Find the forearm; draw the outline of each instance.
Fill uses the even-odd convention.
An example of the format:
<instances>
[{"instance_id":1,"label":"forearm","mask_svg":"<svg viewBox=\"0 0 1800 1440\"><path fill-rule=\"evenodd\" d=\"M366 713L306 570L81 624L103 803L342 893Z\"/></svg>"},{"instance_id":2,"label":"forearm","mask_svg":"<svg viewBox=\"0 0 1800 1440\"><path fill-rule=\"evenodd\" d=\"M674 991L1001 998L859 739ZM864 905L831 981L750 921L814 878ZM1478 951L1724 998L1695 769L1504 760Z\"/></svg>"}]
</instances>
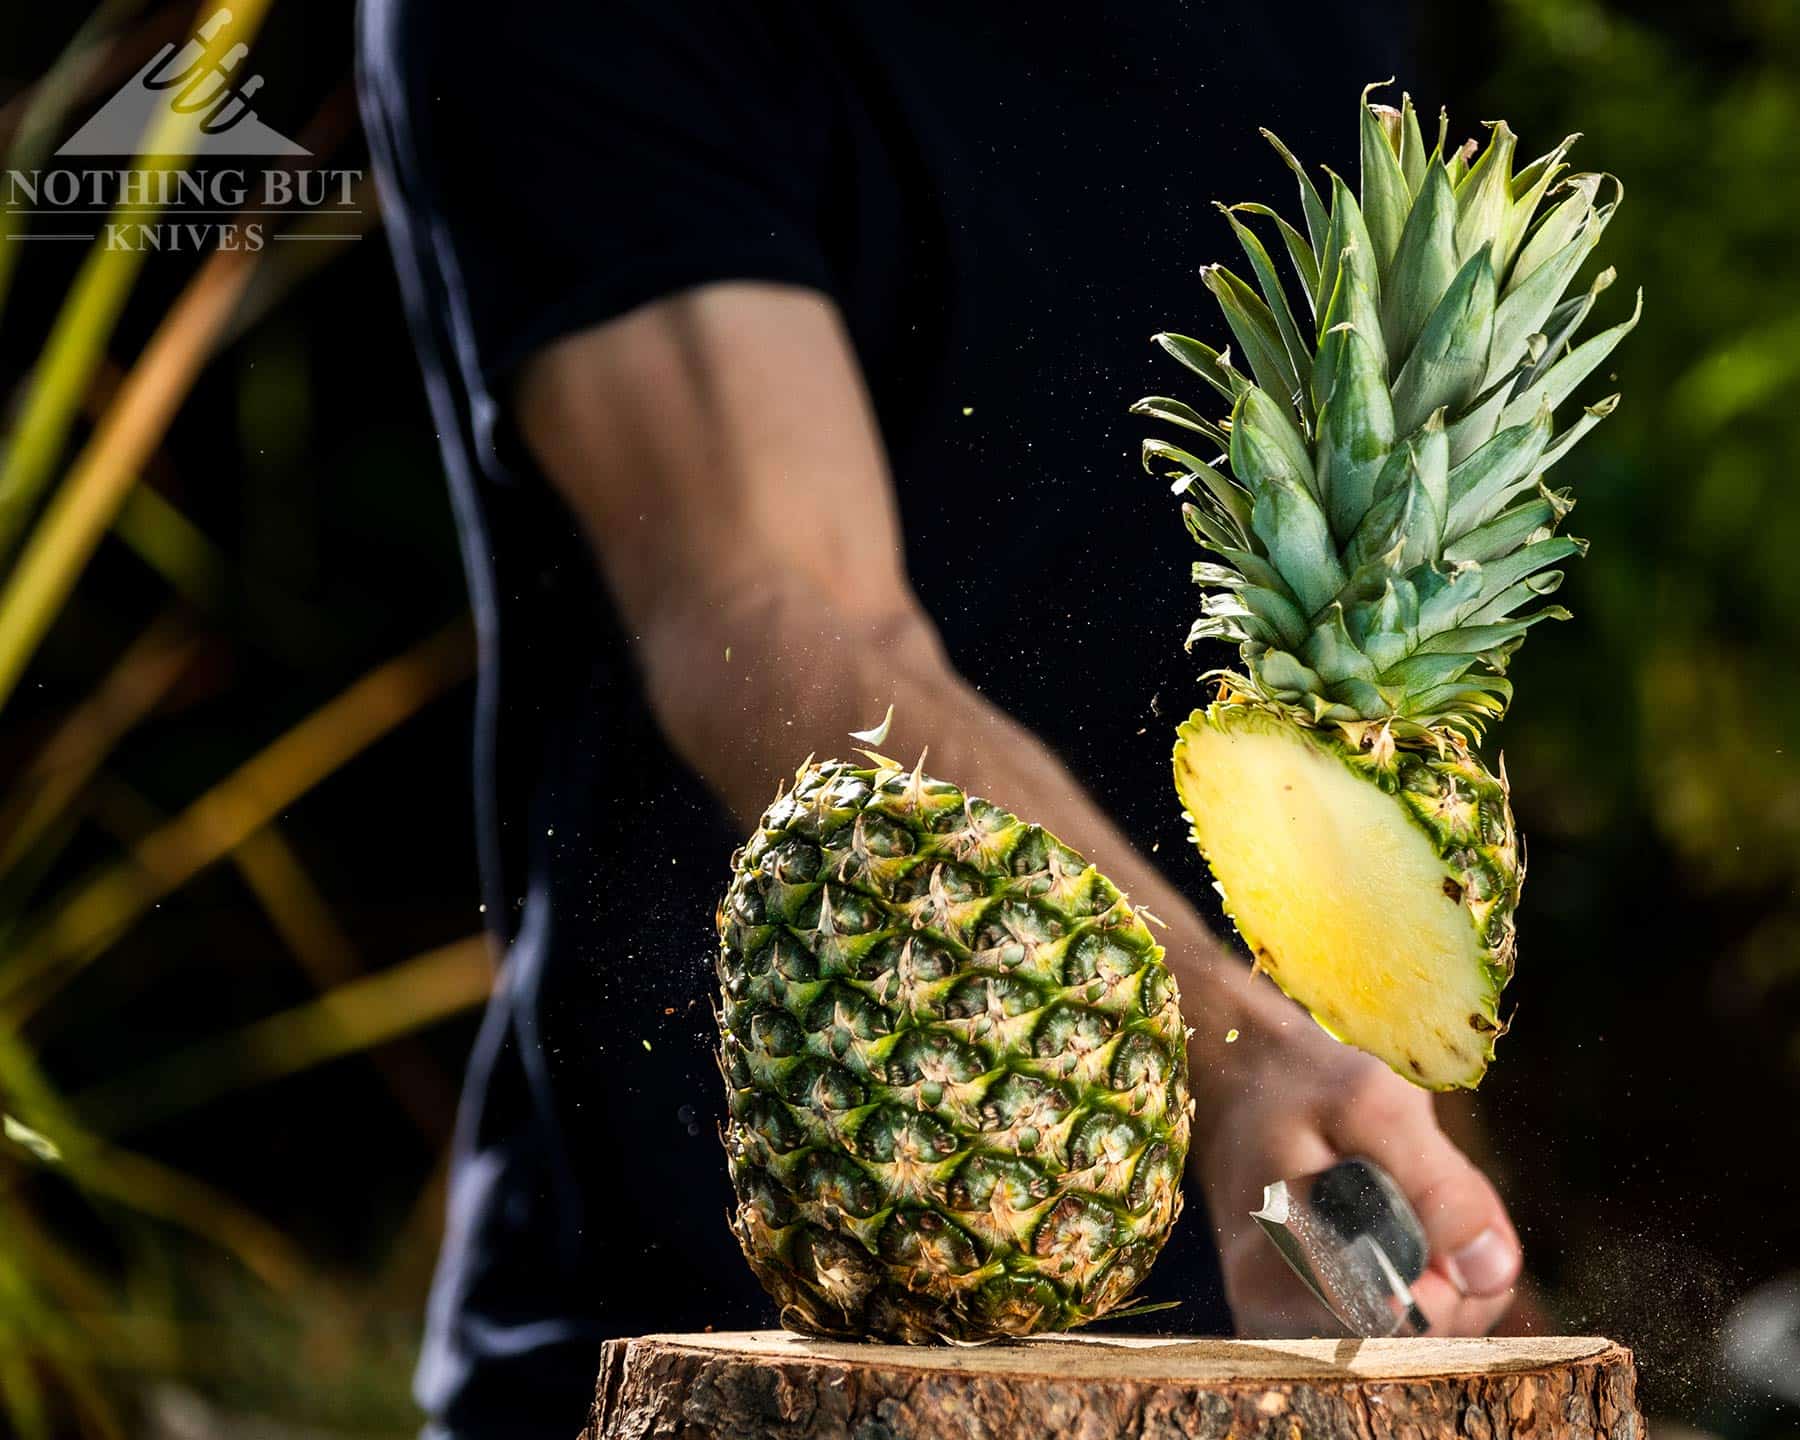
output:
<instances>
[{"instance_id":1,"label":"forearm","mask_svg":"<svg viewBox=\"0 0 1800 1440\"><path fill-rule=\"evenodd\" d=\"M1277 999L1266 985L1252 992L1247 968L1212 936L1190 904L1131 844L1042 741L971 687L952 667L928 619L913 607L877 620L846 621L816 595L778 585L756 589L652 627L644 637L644 661L652 704L673 743L748 827L806 755L843 755L856 745L846 733L878 722L890 702L897 706L894 727L882 750L908 763L929 746L929 769L1044 826L1092 860L1140 906L1167 924L1160 936L1183 992L1184 1010L1195 1035L1190 1049L1197 1091L1204 1101L1224 1062L1223 1036Z\"/></svg>"}]
</instances>

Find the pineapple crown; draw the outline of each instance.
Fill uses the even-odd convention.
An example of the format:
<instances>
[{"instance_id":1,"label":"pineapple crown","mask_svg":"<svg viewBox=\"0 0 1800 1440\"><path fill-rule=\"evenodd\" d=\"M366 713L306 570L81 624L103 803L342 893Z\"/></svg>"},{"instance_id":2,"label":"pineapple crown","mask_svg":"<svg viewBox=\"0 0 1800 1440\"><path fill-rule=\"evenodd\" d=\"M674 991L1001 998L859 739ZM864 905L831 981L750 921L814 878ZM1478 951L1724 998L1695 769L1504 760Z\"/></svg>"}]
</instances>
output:
<instances>
[{"instance_id":1,"label":"pineapple crown","mask_svg":"<svg viewBox=\"0 0 1800 1440\"><path fill-rule=\"evenodd\" d=\"M1554 533L1574 499L1545 485L1543 475L1619 402L1612 394L1558 431L1553 412L1636 325L1643 296L1627 320L1577 343L1576 335L1615 273L1605 268L1579 296L1562 298L1617 207L1622 191L1613 176L1570 172L1564 158L1577 135L1514 173L1515 136L1504 121L1493 122L1485 150L1472 140L1446 154L1447 117L1440 112L1437 143L1429 154L1409 95L1398 110L1369 103L1370 85L1361 98L1361 197L1331 171L1329 207L1300 161L1268 130L1262 132L1298 179L1305 234L1264 204L1219 206L1244 249L1255 286L1218 264L1203 270L1249 373L1231 355L1179 334L1153 338L1229 402L1229 418L1215 423L1178 399L1147 397L1132 412L1181 425L1219 452L1210 462L1158 438L1143 442L1144 467L1173 481L1191 536L1225 562L1196 561L1193 578L1209 592L1188 638L1238 641L1247 674L1221 672L1226 693L1279 708L1304 723L1365 731L1373 720L1399 741L1475 740L1512 698L1504 667L1533 623L1569 615L1559 606L1528 607L1560 585L1558 563L1585 551L1586 542ZM1271 221L1278 230L1310 315L1305 331L1266 247L1242 216Z\"/></svg>"}]
</instances>

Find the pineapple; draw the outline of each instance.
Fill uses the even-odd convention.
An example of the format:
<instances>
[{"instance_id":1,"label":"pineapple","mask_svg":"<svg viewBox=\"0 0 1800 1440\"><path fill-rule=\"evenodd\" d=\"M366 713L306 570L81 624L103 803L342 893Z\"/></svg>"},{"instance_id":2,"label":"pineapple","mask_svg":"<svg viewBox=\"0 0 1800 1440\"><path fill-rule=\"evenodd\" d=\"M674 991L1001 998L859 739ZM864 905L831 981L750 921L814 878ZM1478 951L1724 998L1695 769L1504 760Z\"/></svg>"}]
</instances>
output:
<instances>
[{"instance_id":1,"label":"pineapple","mask_svg":"<svg viewBox=\"0 0 1800 1440\"><path fill-rule=\"evenodd\" d=\"M1576 336L1615 274L1607 268L1571 299L1563 297L1618 206L1618 182L1564 163L1575 136L1515 173L1515 136L1502 120L1486 141L1445 152L1445 119L1429 154L1410 97L1397 110L1373 105L1362 94L1360 195L1330 174L1329 204L1281 141L1263 132L1298 178L1305 233L1259 203L1220 208L1242 245L1255 285L1216 265L1203 272L1242 357L1172 333L1154 338L1224 397L1230 419L1214 422L1181 401L1152 396L1133 411L1181 426L1214 452L1207 459L1158 438L1144 442L1144 466L1174 482L1192 537L1218 557L1193 566L1206 595L1188 644L1221 638L1239 644L1242 670L1213 672L1217 696L1180 726L1173 771L1194 838L1256 963L1336 1037L1376 1056L1418 1086L1474 1087L1494 1055L1500 992L1512 973L1523 864L1504 773L1491 774L1472 748L1512 698L1504 668L1532 624L1568 613L1541 601L1586 543L1555 533L1574 502L1544 477L1619 401L1614 394L1559 429L1553 414L1637 322L1637 314L1579 342ZM1274 223L1307 308L1293 304L1251 220Z\"/></svg>"},{"instance_id":2,"label":"pineapple","mask_svg":"<svg viewBox=\"0 0 1800 1440\"><path fill-rule=\"evenodd\" d=\"M948 784L870 753L868 766L807 763L734 859L732 880L719 910L720 1060L730 1101L725 1140L737 1201L732 1224L747 1258L791 1330L915 1343L988 1340L1080 1325L1118 1307L1144 1277L1182 1207L1179 1187L1192 1119L1178 994L1161 949L1116 887L1052 835Z\"/></svg>"}]
</instances>

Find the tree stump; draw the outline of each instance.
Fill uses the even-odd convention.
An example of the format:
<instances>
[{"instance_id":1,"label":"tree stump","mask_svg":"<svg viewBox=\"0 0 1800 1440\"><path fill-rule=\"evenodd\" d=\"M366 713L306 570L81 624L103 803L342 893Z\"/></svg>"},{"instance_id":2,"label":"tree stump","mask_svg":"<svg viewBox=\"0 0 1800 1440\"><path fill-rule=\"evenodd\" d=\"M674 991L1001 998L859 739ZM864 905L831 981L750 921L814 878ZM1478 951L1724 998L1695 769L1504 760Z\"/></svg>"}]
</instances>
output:
<instances>
[{"instance_id":1,"label":"tree stump","mask_svg":"<svg viewBox=\"0 0 1800 1440\"><path fill-rule=\"evenodd\" d=\"M1646 1429L1635 1405L1635 1372L1630 1351L1602 1338L1445 1339L1244 1341L1082 1334L971 1348L921 1348L819 1341L778 1331L654 1336L609 1342L604 1349L594 1408L581 1440L1144 1440L1387 1440L1430 1440L1439 1436L1489 1440L1640 1440Z\"/></svg>"}]
</instances>

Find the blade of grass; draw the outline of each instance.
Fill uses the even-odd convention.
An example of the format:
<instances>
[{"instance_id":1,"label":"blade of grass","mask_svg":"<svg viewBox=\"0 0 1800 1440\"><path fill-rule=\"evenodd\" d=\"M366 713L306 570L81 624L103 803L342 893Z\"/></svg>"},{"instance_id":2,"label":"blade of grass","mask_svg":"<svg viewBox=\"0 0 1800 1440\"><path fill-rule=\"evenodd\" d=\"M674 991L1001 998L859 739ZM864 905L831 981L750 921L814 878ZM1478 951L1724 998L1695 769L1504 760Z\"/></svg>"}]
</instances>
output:
<instances>
[{"instance_id":1,"label":"blade of grass","mask_svg":"<svg viewBox=\"0 0 1800 1440\"><path fill-rule=\"evenodd\" d=\"M20 1024L66 979L87 965L151 905L224 856L302 795L472 671L471 630L466 616L415 647L371 671L247 762L142 841L130 857L108 866L76 887L39 928L27 934L0 966L0 1003L10 1024Z\"/></svg>"},{"instance_id":2,"label":"blade of grass","mask_svg":"<svg viewBox=\"0 0 1800 1440\"><path fill-rule=\"evenodd\" d=\"M8 873L36 846L112 752L118 741L157 707L191 664L201 645L185 621L167 611L145 628L113 665L97 689L66 714L25 771L13 781L0 815L0 876Z\"/></svg>"},{"instance_id":3,"label":"blade of grass","mask_svg":"<svg viewBox=\"0 0 1800 1440\"><path fill-rule=\"evenodd\" d=\"M143 0L105 0L84 20L61 54L24 99L3 168L8 171L30 172L40 167L68 112L83 96L115 47L103 43L118 24L142 7ZM0 314L3 314L20 246L11 242L23 227L18 207L0 207Z\"/></svg>"},{"instance_id":4,"label":"blade of grass","mask_svg":"<svg viewBox=\"0 0 1800 1440\"><path fill-rule=\"evenodd\" d=\"M147 254L143 249L108 249L97 242L81 268L28 382L23 408L0 463L0 557L9 553L62 454L93 370L107 345ZM191 117L169 105L159 115L145 139L135 167L152 172L176 172L184 168L188 157L168 153L192 125ZM235 0L232 22L209 45L212 54L254 38L270 0ZM161 210L159 204L115 207L109 223L123 223L128 214L139 222ZM11 680L0 670L0 701L11 689Z\"/></svg>"},{"instance_id":5,"label":"blade of grass","mask_svg":"<svg viewBox=\"0 0 1800 1440\"><path fill-rule=\"evenodd\" d=\"M107 1081L76 1096L71 1103L86 1127L111 1136L146 1126L228 1095L384 1044L485 1002L492 986L493 964L486 936L476 935L344 984L315 999Z\"/></svg>"},{"instance_id":6,"label":"blade of grass","mask_svg":"<svg viewBox=\"0 0 1800 1440\"><path fill-rule=\"evenodd\" d=\"M38 524L0 592L0 707L9 697L25 667L188 392L248 282L255 258L250 253L224 251L213 254L170 310L124 382L104 421L86 443ZM0 516L0 552L5 549L5 520ZM85 387L91 365L80 376Z\"/></svg>"}]
</instances>

